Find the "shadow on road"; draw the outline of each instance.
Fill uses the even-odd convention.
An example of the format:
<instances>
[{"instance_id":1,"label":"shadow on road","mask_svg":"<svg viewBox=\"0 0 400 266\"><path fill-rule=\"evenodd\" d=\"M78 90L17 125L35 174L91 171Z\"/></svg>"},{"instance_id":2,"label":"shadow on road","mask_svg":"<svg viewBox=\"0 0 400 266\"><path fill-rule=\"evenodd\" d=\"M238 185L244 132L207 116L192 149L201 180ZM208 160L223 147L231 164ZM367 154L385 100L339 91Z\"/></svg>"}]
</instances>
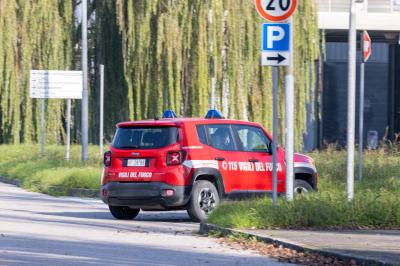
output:
<instances>
[{"instance_id":1,"label":"shadow on road","mask_svg":"<svg viewBox=\"0 0 400 266\"><path fill-rule=\"evenodd\" d=\"M159 222L184 223L191 222L191 220L185 211L179 212L167 212L169 211L161 212L141 211L139 215L132 221L136 221ZM88 212L82 211L78 212L39 212L36 214L46 215L66 217L87 219L104 220L117 220L107 211L90 211Z\"/></svg>"},{"instance_id":2,"label":"shadow on road","mask_svg":"<svg viewBox=\"0 0 400 266\"><path fill-rule=\"evenodd\" d=\"M85 241L82 239L76 239L76 241L66 240L56 240L47 238L6 236L2 238L0 264L3 265L142 265L146 266L185 265L235 265L235 261L239 259L245 259L248 265L262 265L262 258L246 256L236 256L204 252L196 252L185 250L181 250L159 246L155 243L152 245L144 245L128 243L123 243L96 241Z\"/></svg>"}]
</instances>

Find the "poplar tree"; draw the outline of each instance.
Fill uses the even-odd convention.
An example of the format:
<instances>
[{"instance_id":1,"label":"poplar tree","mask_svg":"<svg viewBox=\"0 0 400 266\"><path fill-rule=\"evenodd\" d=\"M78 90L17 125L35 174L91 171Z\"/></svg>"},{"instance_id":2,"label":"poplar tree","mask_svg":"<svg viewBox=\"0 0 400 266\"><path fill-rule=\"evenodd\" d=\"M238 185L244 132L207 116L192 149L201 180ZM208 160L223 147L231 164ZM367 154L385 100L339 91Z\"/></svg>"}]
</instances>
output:
<instances>
[{"instance_id":1,"label":"poplar tree","mask_svg":"<svg viewBox=\"0 0 400 266\"><path fill-rule=\"evenodd\" d=\"M113 89L124 90L123 105L127 107L127 119L143 119L161 115L162 111L168 108L173 109L181 116L204 116L209 106L211 82L211 68L210 64L211 50L215 65L216 89L216 106L229 118L258 121L271 130L272 124L272 92L271 67L260 67L260 49L261 25L264 21L260 18L255 9L253 0L153 0L149 1L117 0L114 4L107 4L107 10L115 9L115 15L122 48L123 78L125 86L119 87L109 84ZM315 92L315 62L319 54L319 34L317 24L316 7L313 0L299 1L298 10L294 18L295 46L295 108L296 142L300 149L303 135L306 131L306 105L313 104ZM283 70L281 73L279 131L283 134L284 120ZM113 58L117 61L121 60L120 53L115 56L113 47L108 47L102 55L102 60ZM98 36L103 39L111 37L112 32L109 36ZM211 15L213 23L208 23ZM104 19L99 16L98 20Z\"/></svg>"},{"instance_id":2,"label":"poplar tree","mask_svg":"<svg viewBox=\"0 0 400 266\"><path fill-rule=\"evenodd\" d=\"M66 70L70 69L72 60L73 6L73 1L53 0L0 0L0 118L0 143L6 143L37 142L40 131L40 101L29 98L29 74L31 69L41 69ZM46 141L50 143L58 143L63 139L64 133L63 119L64 115L64 102L60 100L49 100L46 105Z\"/></svg>"}]
</instances>

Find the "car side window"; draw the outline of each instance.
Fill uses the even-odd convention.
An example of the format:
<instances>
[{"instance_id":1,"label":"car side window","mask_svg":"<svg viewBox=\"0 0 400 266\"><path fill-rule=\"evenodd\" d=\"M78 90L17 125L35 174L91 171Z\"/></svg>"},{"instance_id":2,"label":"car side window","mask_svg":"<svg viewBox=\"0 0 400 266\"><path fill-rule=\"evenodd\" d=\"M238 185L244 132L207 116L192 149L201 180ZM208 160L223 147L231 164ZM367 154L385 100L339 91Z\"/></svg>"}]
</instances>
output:
<instances>
[{"instance_id":1,"label":"car side window","mask_svg":"<svg viewBox=\"0 0 400 266\"><path fill-rule=\"evenodd\" d=\"M237 150L230 125L224 124L220 124L218 125L206 125L205 128L210 141L209 145L217 149L229 151L232 151Z\"/></svg>"},{"instance_id":2,"label":"car side window","mask_svg":"<svg viewBox=\"0 0 400 266\"><path fill-rule=\"evenodd\" d=\"M202 144L206 144L207 146L208 142L207 144L207 139L206 135L205 126L203 125L197 125L196 128L199 140Z\"/></svg>"},{"instance_id":3,"label":"car side window","mask_svg":"<svg viewBox=\"0 0 400 266\"><path fill-rule=\"evenodd\" d=\"M239 137L240 142L243 150L245 151L252 152L269 152L270 139L269 141L269 139L261 128L252 126L240 125L235 125L235 129Z\"/></svg>"}]
</instances>

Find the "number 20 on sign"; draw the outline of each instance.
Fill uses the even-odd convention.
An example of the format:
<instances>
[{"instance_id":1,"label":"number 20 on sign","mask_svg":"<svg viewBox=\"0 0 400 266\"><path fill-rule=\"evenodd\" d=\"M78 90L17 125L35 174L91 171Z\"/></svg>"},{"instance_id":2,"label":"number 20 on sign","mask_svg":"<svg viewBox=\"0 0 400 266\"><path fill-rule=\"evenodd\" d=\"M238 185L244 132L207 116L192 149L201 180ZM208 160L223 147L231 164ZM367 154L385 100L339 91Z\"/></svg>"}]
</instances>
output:
<instances>
[{"instance_id":1,"label":"number 20 on sign","mask_svg":"<svg viewBox=\"0 0 400 266\"><path fill-rule=\"evenodd\" d=\"M295 11L297 6L297 0L255 0L256 9L261 16L265 19L269 21L275 22L279 22L284 21L290 18Z\"/></svg>"}]
</instances>

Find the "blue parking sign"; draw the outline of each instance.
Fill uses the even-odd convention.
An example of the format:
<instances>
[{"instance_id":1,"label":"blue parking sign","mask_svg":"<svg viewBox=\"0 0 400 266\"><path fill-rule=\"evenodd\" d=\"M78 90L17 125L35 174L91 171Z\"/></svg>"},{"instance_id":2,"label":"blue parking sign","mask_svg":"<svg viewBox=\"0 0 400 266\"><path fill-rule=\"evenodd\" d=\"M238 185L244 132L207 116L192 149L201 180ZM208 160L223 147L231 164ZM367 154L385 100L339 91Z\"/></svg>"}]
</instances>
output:
<instances>
[{"instance_id":1,"label":"blue parking sign","mask_svg":"<svg viewBox=\"0 0 400 266\"><path fill-rule=\"evenodd\" d=\"M262 29L262 51L289 51L290 37L290 24L277 23L273 24L265 23Z\"/></svg>"}]
</instances>

